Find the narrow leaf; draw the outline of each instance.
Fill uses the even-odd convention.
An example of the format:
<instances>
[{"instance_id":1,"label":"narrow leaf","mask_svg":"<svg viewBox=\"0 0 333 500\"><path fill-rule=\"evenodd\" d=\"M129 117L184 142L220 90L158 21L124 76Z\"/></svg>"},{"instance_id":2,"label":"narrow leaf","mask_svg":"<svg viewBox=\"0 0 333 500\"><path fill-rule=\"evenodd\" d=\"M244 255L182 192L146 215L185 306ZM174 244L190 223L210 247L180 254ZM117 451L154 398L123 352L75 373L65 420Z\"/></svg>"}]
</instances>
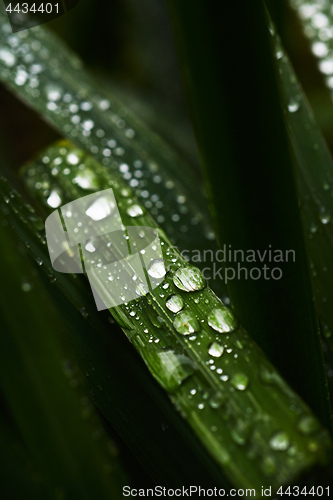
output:
<instances>
[{"instance_id":1,"label":"narrow leaf","mask_svg":"<svg viewBox=\"0 0 333 500\"><path fill-rule=\"evenodd\" d=\"M200 271L185 261L135 197L130 196L121 178L110 177L103 167L81 151L63 143L44 152L38 161L25 170L25 179L29 192L38 199L44 209L50 205L50 194L56 189L63 205L84 195L111 187L116 197L121 217L125 227L130 225L157 228L163 250L164 266L168 271L163 282L145 296L110 310L157 380L167 392L178 409L230 481L240 487L258 487L264 484L275 485L291 482L306 467L310 465L315 456L323 458L322 452L329 442L327 433L304 435L304 418L309 419L309 410L285 383L255 344L238 324L230 309L226 308L207 285ZM106 235L98 249L92 250L90 239L86 244L92 252L97 267L92 269L94 276L93 284L103 301L107 301L114 285L101 264L107 246L107 255L122 256L122 248ZM309 444L314 439L319 439L317 451L310 451ZM81 179L93 176L93 184L82 186ZM103 191L97 199L103 204ZM78 158L78 162L71 162L73 154ZM295 451L295 455L287 452L290 448ZM44 189L40 186L43 178ZM77 214L71 213L75 220ZM89 204L87 211L92 212Z\"/></svg>"}]
</instances>

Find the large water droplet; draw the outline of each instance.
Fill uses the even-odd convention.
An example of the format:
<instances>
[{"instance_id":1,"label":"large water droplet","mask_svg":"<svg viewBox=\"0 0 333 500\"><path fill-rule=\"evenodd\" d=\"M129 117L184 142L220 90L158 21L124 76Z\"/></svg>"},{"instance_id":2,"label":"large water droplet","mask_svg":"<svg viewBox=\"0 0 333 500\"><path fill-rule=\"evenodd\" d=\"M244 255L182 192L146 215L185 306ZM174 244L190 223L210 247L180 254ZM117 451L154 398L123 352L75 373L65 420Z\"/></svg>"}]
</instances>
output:
<instances>
[{"instance_id":1,"label":"large water droplet","mask_svg":"<svg viewBox=\"0 0 333 500\"><path fill-rule=\"evenodd\" d=\"M209 313L208 318L208 324L215 330L221 333L225 333L234 331L237 327L237 322L230 308L221 304L221 306L215 308Z\"/></svg>"},{"instance_id":2,"label":"large water droplet","mask_svg":"<svg viewBox=\"0 0 333 500\"><path fill-rule=\"evenodd\" d=\"M174 284L180 289L187 292L197 291L203 289L206 285L205 280L201 272L197 267L193 266L185 266L180 268L174 273L173 280Z\"/></svg>"},{"instance_id":3,"label":"large water droplet","mask_svg":"<svg viewBox=\"0 0 333 500\"><path fill-rule=\"evenodd\" d=\"M54 208L58 208L61 205L62 201L57 191L53 190L47 199L47 203L50 207Z\"/></svg>"},{"instance_id":4,"label":"large water droplet","mask_svg":"<svg viewBox=\"0 0 333 500\"><path fill-rule=\"evenodd\" d=\"M287 450L290 445L290 442L289 437L286 432L282 431L281 431L274 433L269 442L270 446L273 450L282 451L283 451Z\"/></svg>"},{"instance_id":5,"label":"large water droplet","mask_svg":"<svg viewBox=\"0 0 333 500\"><path fill-rule=\"evenodd\" d=\"M249 379L247 375L240 373L238 373L234 375L231 380L231 383L237 390L242 391L246 390L249 384Z\"/></svg>"},{"instance_id":6,"label":"large water droplet","mask_svg":"<svg viewBox=\"0 0 333 500\"><path fill-rule=\"evenodd\" d=\"M175 295L171 295L166 301L166 307L171 311L174 313L181 311L184 306L184 302L181 296L177 294L173 294Z\"/></svg>"},{"instance_id":7,"label":"large water droplet","mask_svg":"<svg viewBox=\"0 0 333 500\"><path fill-rule=\"evenodd\" d=\"M162 278L166 275L166 271L163 260L161 258L150 263L149 267L148 268L148 273L151 277L156 278Z\"/></svg>"},{"instance_id":8,"label":"large water droplet","mask_svg":"<svg viewBox=\"0 0 333 500\"><path fill-rule=\"evenodd\" d=\"M16 62L16 58L14 54L7 49L3 48L4 49L0 49L0 61L1 61L8 67L12 67L14 66Z\"/></svg>"},{"instance_id":9,"label":"large water droplet","mask_svg":"<svg viewBox=\"0 0 333 500\"><path fill-rule=\"evenodd\" d=\"M288 103L288 110L290 113L294 113L298 111L300 107L300 103L293 98L291 98Z\"/></svg>"},{"instance_id":10,"label":"large water droplet","mask_svg":"<svg viewBox=\"0 0 333 500\"><path fill-rule=\"evenodd\" d=\"M311 434L315 432L319 429L319 423L316 418L315 419L312 415L308 415L303 417L302 417L298 424L298 428L302 433L307 435Z\"/></svg>"},{"instance_id":11,"label":"large water droplet","mask_svg":"<svg viewBox=\"0 0 333 500\"><path fill-rule=\"evenodd\" d=\"M211 356L215 357L219 357L223 354L224 350L223 346L216 342L214 342L210 344L208 351Z\"/></svg>"},{"instance_id":12,"label":"large water droplet","mask_svg":"<svg viewBox=\"0 0 333 500\"><path fill-rule=\"evenodd\" d=\"M199 324L194 314L190 311L180 311L176 316L174 320L173 325L177 332L183 335L190 335L197 332L200 329Z\"/></svg>"}]
</instances>

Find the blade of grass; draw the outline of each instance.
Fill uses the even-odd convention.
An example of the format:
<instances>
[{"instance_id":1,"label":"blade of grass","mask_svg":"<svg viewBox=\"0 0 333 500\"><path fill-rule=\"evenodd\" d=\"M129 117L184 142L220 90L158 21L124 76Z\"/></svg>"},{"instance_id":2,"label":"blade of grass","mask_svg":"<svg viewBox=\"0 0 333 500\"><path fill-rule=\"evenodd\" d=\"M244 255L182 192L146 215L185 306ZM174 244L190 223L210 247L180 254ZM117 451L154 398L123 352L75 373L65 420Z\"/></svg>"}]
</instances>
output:
<instances>
[{"instance_id":1,"label":"blade of grass","mask_svg":"<svg viewBox=\"0 0 333 500\"><path fill-rule=\"evenodd\" d=\"M178 409L230 481L240 487L258 487L263 484L276 485L293 481L301 471L301 455L310 459L309 444L301 430L306 407L285 383L248 336L242 327L238 326L232 314L206 285L199 270L187 264L168 239L163 231L159 231L166 267L169 271L164 282L145 297L110 310L157 380L167 392ZM76 199L85 194L113 187L122 219L124 224L154 227L158 228L153 220L142 208L139 217L132 217L129 208L137 205L138 201L127 192L121 179L110 175L105 169L81 151L65 143L61 143L44 152L39 159L25 170L25 180L29 191L46 209L50 193L57 189L63 204ZM96 270L93 284L103 300L108 294L107 275ZM83 190L76 181L85 176L85 172L94 182ZM170 295L174 299L175 294L181 303L179 307L172 308L166 304ZM79 159L76 165L70 163L73 154ZM328 437L326 433L319 447L325 446ZM118 259L122 249L116 248L114 252ZM98 253L93 256L96 262L103 255ZM297 455L285 453L291 447ZM48 187L46 191L41 186L41 179ZM55 163L58 172L53 176ZM191 285L186 288L186 278ZM112 245L107 252L113 252Z\"/></svg>"},{"instance_id":2,"label":"blade of grass","mask_svg":"<svg viewBox=\"0 0 333 500\"><path fill-rule=\"evenodd\" d=\"M59 346L59 332L63 327L61 320L45 298L45 293L21 248L17 246L10 229L3 224L6 219L2 217L0 228L1 242L1 264L7 270L10 277L6 284L6 293L2 298L0 306L2 321L1 342L0 382L2 392L10 410L11 415L17 426L36 466L48 487L48 498L57 498L61 495L70 498L90 499L95 496L102 499L120 495L126 477L104 447L93 439L94 428L89 420L84 420L82 416L83 409L80 400L68 383L62 369L63 355ZM19 481L20 477L15 477L14 481Z\"/></svg>"},{"instance_id":3,"label":"blade of grass","mask_svg":"<svg viewBox=\"0 0 333 500\"><path fill-rule=\"evenodd\" d=\"M186 73L186 85L200 149L218 237L221 245L226 244L231 250L227 255L226 266L233 271L233 278L228 283L232 304L241 322L288 381L312 408L326 425L331 425L331 414L318 325L313 304L311 284L297 200L292 161L280 103L278 86L270 43L267 19L263 1L230 3L224 7L225 19L237 19L237 36L235 36L233 23L225 22L222 30L215 2L198 0L189 5L177 0L170 0L172 18ZM266 256L262 262L256 257L255 265L248 256L257 251ZM246 256L240 261L233 255L238 249ZM252 276L253 267L258 269L260 261L266 266L261 268ZM294 259L288 259L288 251L293 251ZM281 257L276 261L276 252Z\"/></svg>"},{"instance_id":4,"label":"blade of grass","mask_svg":"<svg viewBox=\"0 0 333 500\"><path fill-rule=\"evenodd\" d=\"M194 476L199 478L202 485L216 484L224 487L228 486L218 467L190 431L163 391L154 380L115 322L110 323L110 315L105 316L97 311L89 290L76 275L55 273L49 260L44 233L44 222L12 185L2 177L0 181L0 192L4 202L1 206L19 239L26 247L33 261L38 260L37 268L52 301L59 309L68 324L66 331L82 370L86 375L86 383L92 399L106 419L118 433L157 484L163 484L170 487L192 485Z\"/></svg>"},{"instance_id":5,"label":"blade of grass","mask_svg":"<svg viewBox=\"0 0 333 500\"><path fill-rule=\"evenodd\" d=\"M288 57L272 25L271 29L273 45L276 55L276 63L280 77L280 86L282 102L291 141L296 160L298 185L301 204L301 212L305 236L305 240L311 268L311 276L315 298L316 309L321 323L324 345L330 350L325 354L329 364L332 364L333 344L333 313L331 305L331 284L333 277L333 268L331 260L333 249L333 225L330 217L333 212L332 192L333 178L333 160L322 134L314 119L312 111ZM333 379L329 375L330 371L328 371L328 380Z\"/></svg>"}]
</instances>

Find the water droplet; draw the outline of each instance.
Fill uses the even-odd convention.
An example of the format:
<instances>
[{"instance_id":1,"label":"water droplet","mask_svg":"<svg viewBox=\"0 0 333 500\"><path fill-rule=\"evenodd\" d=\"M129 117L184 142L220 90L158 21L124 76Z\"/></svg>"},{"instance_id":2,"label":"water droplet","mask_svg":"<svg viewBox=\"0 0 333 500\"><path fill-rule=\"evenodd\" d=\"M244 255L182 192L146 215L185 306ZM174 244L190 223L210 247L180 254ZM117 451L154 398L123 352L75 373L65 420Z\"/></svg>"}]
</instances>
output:
<instances>
[{"instance_id":1,"label":"water droplet","mask_svg":"<svg viewBox=\"0 0 333 500\"><path fill-rule=\"evenodd\" d=\"M81 307L83 308L80 308L80 312L81 314L84 318L88 317L88 313L85 307Z\"/></svg>"},{"instance_id":2,"label":"water droplet","mask_svg":"<svg viewBox=\"0 0 333 500\"><path fill-rule=\"evenodd\" d=\"M251 429L251 424L245 420L237 420L234 427L231 431L231 436L235 443L236 443L241 446L245 445L247 440L248 440Z\"/></svg>"},{"instance_id":3,"label":"water droplet","mask_svg":"<svg viewBox=\"0 0 333 500\"><path fill-rule=\"evenodd\" d=\"M103 196L101 197L100 197L92 203L86 211L86 213L92 220L97 221L101 220L111 215L112 211L115 207L114 203L107 199L107 198Z\"/></svg>"},{"instance_id":4,"label":"water droplet","mask_svg":"<svg viewBox=\"0 0 333 500\"><path fill-rule=\"evenodd\" d=\"M298 111L300 107L300 103L293 98L291 98L288 103L288 109L290 113L294 113Z\"/></svg>"},{"instance_id":5,"label":"water droplet","mask_svg":"<svg viewBox=\"0 0 333 500\"><path fill-rule=\"evenodd\" d=\"M203 289L206 285L205 280L201 272L197 267L193 266L185 266L180 268L174 273L173 280L174 284L180 289L187 292L197 291Z\"/></svg>"},{"instance_id":6,"label":"water droplet","mask_svg":"<svg viewBox=\"0 0 333 500\"><path fill-rule=\"evenodd\" d=\"M215 308L209 313L208 318L208 324L215 330L221 333L225 333L234 331L237 326L237 322L230 308L226 306L222 305L216 308Z\"/></svg>"},{"instance_id":7,"label":"water droplet","mask_svg":"<svg viewBox=\"0 0 333 500\"><path fill-rule=\"evenodd\" d=\"M169 297L166 302L166 307L171 311L174 313L176 313L180 311L184 306L184 302L181 296L177 294L174 294Z\"/></svg>"},{"instance_id":8,"label":"water droplet","mask_svg":"<svg viewBox=\"0 0 333 500\"><path fill-rule=\"evenodd\" d=\"M249 379L247 375L240 373L238 373L233 376L231 380L231 383L237 390L242 391L246 390L249 384Z\"/></svg>"},{"instance_id":9,"label":"water droplet","mask_svg":"<svg viewBox=\"0 0 333 500\"><path fill-rule=\"evenodd\" d=\"M88 190L96 190L98 187L98 181L96 175L92 170L85 168L85 169L73 178L73 182L83 189Z\"/></svg>"},{"instance_id":10,"label":"water droplet","mask_svg":"<svg viewBox=\"0 0 333 500\"><path fill-rule=\"evenodd\" d=\"M93 121L91 119L87 119L89 120L85 120L82 124L82 128L83 126L84 130L89 131L93 129L95 125Z\"/></svg>"},{"instance_id":11,"label":"water droplet","mask_svg":"<svg viewBox=\"0 0 333 500\"><path fill-rule=\"evenodd\" d=\"M16 58L14 54L7 49L3 48L4 49L0 49L0 61L1 61L8 67L12 67L14 66L16 62Z\"/></svg>"},{"instance_id":12,"label":"water droplet","mask_svg":"<svg viewBox=\"0 0 333 500\"><path fill-rule=\"evenodd\" d=\"M221 392L216 392L209 400L209 405L214 409L220 408L225 402L225 398Z\"/></svg>"},{"instance_id":13,"label":"water droplet","mask_svg":"<svg viewBox=\"0 0 333 500\"><path fill-rule=\"evenodd\" d=\"M163 260L161 259L157 259L159 260L152 261L149 266L148 269L148 273L151 277L156 278L162 278L166 275L166 271Z\"/></svg>"},{"instance_id":14,"label":"water droplet","mask_svg":"<svg viewBox=\"0 0 333 500\"><path fill-rule=\"evenodd\" d=\"M177 332L183 335L190 335L198 331L200 327L198 322L194 314L190 311L180 311L176 316L174 320L173 325Z\"/></svg>"},{"instance_id":15,"label":"water droplet","mask_svg":"<svg viewBox=\"0 0 333 500\"><path fill-rule=\"evenodd\" d=\"M47 199L47 203L50 207L54 208L58 208L61 205L62 201L57 191L53 190L50 195Z\"/></svg>"},{"instance_id":16,"label":"water droplet","mask_svg":"<svg viewBox=\"0 0 333 500\"><path fill-rule=\"evenodd\" d=\"M137 295L142 296L147 295L149 292L149 287L145 283L141 283L136 287L135 291Z\"/></svg>"},{"instance_id":17,"label":"water droplet","mask_svg":"<svg viewBox=\"0 0 333 500\"><path fill-rule=\"evenodd\" d=\"M328 49L326 45L322 42L315 42L312 46L312 51L315 56L320 57L325 57L328 53Z\"/></svg>"},{"instance_id":18,"label":"water droplet","mask_svg":"<svg viewBox=\"0 0 333 500\"><path fill-rule=\"evenodd\" d=\"M139 205L135 204L130 206L129 206L127 210L127 214L132 217L138 217L143 215L143 210Z\"/></svg>"},{"instance_id":19,"label":"water droplet","mask_svg":"<svg viewBox=\"0 0 333 500\"><path fill-rule=\"evenodd\" d=\"M96 249L93 243L91 241L89 242L85 245L85 249L89 252L92 253L96 251Z\"/></svg>"},{"instance_id":20,"label":"water droplet","mask_svg":"<svg viewBox=\"0 0 333 500\"><path fill-rule=\"evenodd\" d=\"M78 156L74 153L69 153L66 158L68 164L69 163L71 165L77 165L79 162L80 161Z\"/></svg>"},{"instance_id":21,"label":"water droplet","mask_svg":"<svg viewBox=\"0 0 333 500\"><path fill-rule=\"evenodd\" d=\"M189 376L193 374L195 366L192 360L183 354L178 354L172 350L165 350L157 353L158 358L156 367L156 357L154 354L153 372L154 376L165 389L170 392L174 392Z\"/></svg>"},{"instance_id":22,"label":"water droplet","mask_svg":"<svg viewBox=\"0 0 333 500\"><path fill-rule=\"evenodd\" d=\"M318 228L318 226L314 223L313 222L310 226L310 232L311 234L315 234L317 232Z\"/></svg>"},{"instance_id":23,"label":"water droplet","mask_svg":"<svg viewBox=\"0 0 333 500\"><path fill-rule=\"evenodd\" d=\"M315 432L319 429L319 423L316 418L315 419L312 415L308 415L303 417L302 417L298 424L298 428L302 433L307 435L311 434Z\"/></svg>"},{"instance_id":24,"label":"water droplet","mask_svg":"<svg viewBox=\"0 0 333 500\"><path fill-rule=\"evenodd\" d=\"M215 357L219 357L223 354L224 350L223 346L216 342L214 342L210 344L208 351L211 356Z\"/></svg>"},{"instance_id":25,"label":"water droplet","mask_svg":"<svg viewBox=\"0 0 333 500\"><path fill-rule=\"evenodd\" d=\"M289 448L290 444L289 436L285 432L281 431L274 433L269 442L270 446L273 450L281 451L285 451Z\"/></svg>"},{"instance_id":26,"label":"water droplet","mask_svg":"<svg viewBox=\"0 0 333 500\"><path fill-rule=\"evenodd\" d=\"M43 260L42 259L38 257L38 258L35 259L38 265L41 266L43 265Z\"/></svg>"}]
</instances>

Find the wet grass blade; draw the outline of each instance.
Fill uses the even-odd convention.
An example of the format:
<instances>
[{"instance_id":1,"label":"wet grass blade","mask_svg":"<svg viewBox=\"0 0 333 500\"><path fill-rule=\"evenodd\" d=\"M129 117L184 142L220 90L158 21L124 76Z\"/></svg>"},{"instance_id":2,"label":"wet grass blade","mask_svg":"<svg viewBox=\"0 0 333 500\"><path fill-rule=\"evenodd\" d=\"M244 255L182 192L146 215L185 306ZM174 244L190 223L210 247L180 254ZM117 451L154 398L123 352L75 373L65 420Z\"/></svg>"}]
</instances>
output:
<instances>
[{"instance_id":1,"label":"wet grass blade","mask_svg":"<svg viewBox=\"0 0 333 500\"><path fill-rule=\"evenodd\" d=\"M268 24L263 2L257 2L225 5L225 19L237 19L237 38L232 23L226 22L222 30L214 1L195 1L189 10L184 2L170 0L171 12L183 65L187 68L185 82L195 126L219 241L228 248L226 264L229 278L228 285L232 305L241 322L288 381L313 409L326 425L330 425L331 414L318 324L314 308L310 277L297 199L292 160L280 102L278 86L270 44ZM290 258L288 251L293 252L294 258Z\"/></svg>"},{"instance_id":2,"label":"wet grass blade","mask_svg":"<svg viewBox=\"0 0 333 500\"><path fill-rule=\"evenodd\" d=\"M331 30L333 26L333 22L332 7L329 1L314 0L310 3L299 0L289 0L289 4L296 12L299 18L304 34L310 43L311 51L318 61L318 68L322 75L327 88L332 91L333 87L333 64L332 60L333 50L333 43L331 35ZM333 97L331 91L331 98Z\"/></svg>"},{"instance_id":3,"label":"wet grass blade","mask_svg":"<svg viewBox=\"0 0 333 500\"><path fill-rule=\"evenodd\" d=\"M281 90L286 117L292 142L297 160L299 189L302 204L301 206L306 236L306 242L310 259L313 285L316 301L316 305L327 345L333 350L333 311L331 306L333 270L332 256L333 250L333 160L322 134L315 122L312 111L286 53L281 45L277 35L274 35L273 40L280 77ZM304 23L304 28L309 28L312 21L313 16L317 15L317 21L322 14L329 20L328 12L324 4L315 3L302 6L299 2L293 2L293 6L298 6L298 11ZM312 49L319 59L324 69L330 53L329 43L320 39L320 29L313 24L312 30L308 30L312 44ZM326 79L329 84L328 75Z\"/></svg>"},{"instance_id":4,"label":"wet grass blade","mask_svg":"<svg viewBox=\"0 0 333 500\"><path fill-rule=\"evenodd\" d=\"M314 435L307 424L314 421L307 408L285 383L235 319L230 309L226 308L207 285L200 271L186 262L138 201L129 192L120 177L112 176L88 155L64 142L44 152L40 158L26 169L24 176L29 193L39 201L42 210L52 211L50 203L52 193L56 191L63 205L84 195L111 187L115 194L124 226L136 225L154 227L159 231L167 273L162 284L142 298L112 309L111 312L156 379L168 394L187 422L229 480L240 487L258 487L264 484L277 486L294 480L303 468L307 468L318 453L324 458L323 452L328 442L328 433ZM108 276L99 265L96 269L94 285L103 300L108 295L110 284ZM318 452L310 451L313 439L318 439ZM96 262L104 255L97 252L94 256ZM119 257L120 250L116 248L114 252ZM294 450L292 454L288 453L289 448ZM73 154L78 161L73 162Z\"/></svg>"},{"instance_id":5,"label":"wet grass blade","mask_svg":"<svg viewBox=\"0 0 333 500\"><path fill-rule=\"evenodd\" d=\"M18 246L11 229L5 226L6 218L2 216L0 226L1 242L1 265L7 270L9 278L6 283L6 292L0 303L2 323L0 339L1 349L0 376L1 390L12 419L15 423L29 453L34 467L41 476L42 485L48 490L47 498L59 498L59 495L69 498L91 499L95 495L99 498L119 497L122 489L123 482L127 480L116 460L107 452L107 447L93 438L93 433L101 429L101 425L95 425L92 418L84 420L83 415L84 409L79 397L70 386L63 371L64 356L59 343L59 336L64 326L57 313L50 305L45 296L45 292L22 248ZM19 468L12 480L20 482Z\"/></svg>"},{"instance_id":6,"label":"wet grass blade","mask_svg":"<svg viewBox=\"0 0 333 500\"><path fill-rule=\"evenodd\" d=\"M86 376L86 385L92 399L105 418L113 427L156 483L171 487L190 486L193 482L193 476L200 478L200 484L208 486L215 484L225 487L229 486L217 465L200 444L181 417L163 391L151 376L140 358L122 333L121 329L108 313L98 312L92 298L90 289L75 275L56 273L51 266L45 240L44 221L11 184L5 178L0 178L0 191L3 201L1 208L19 240L24 246L35 264L41 279L49 293L48 299L60 310L66 324L66 333L82 371Z\"/></svg>"},{"instance_id":7,"label":"wet grass blade","mask_svg":"<svg viewBox=\"0 0 333 500\"><path fill-rule=\"evenodd\" d=\"M126 184L134 189L139 199L151 210L159 224L167 233L172 241L182 250L194 249L201 253L207 249L217 249L210 221L210 217L202 187L202 181L190 167L162 140L131 113L130 109L99 82L93 79L83 67L82 63L61 40L44 27L39 27L12 35L6 14L0 5L0 79L28 105L38 112L64 136L89 153L112 172L120 172ZM222 281L212 273L210 283L221 297L227 295L227 290ZM59 68L66 67L66 71L59 79ZM29 59L21 49L22 45L29 51ZM195 229L195 237L191 229ZM197 263L203 267L208 265Z\"/></svg>"}]
</instances>

